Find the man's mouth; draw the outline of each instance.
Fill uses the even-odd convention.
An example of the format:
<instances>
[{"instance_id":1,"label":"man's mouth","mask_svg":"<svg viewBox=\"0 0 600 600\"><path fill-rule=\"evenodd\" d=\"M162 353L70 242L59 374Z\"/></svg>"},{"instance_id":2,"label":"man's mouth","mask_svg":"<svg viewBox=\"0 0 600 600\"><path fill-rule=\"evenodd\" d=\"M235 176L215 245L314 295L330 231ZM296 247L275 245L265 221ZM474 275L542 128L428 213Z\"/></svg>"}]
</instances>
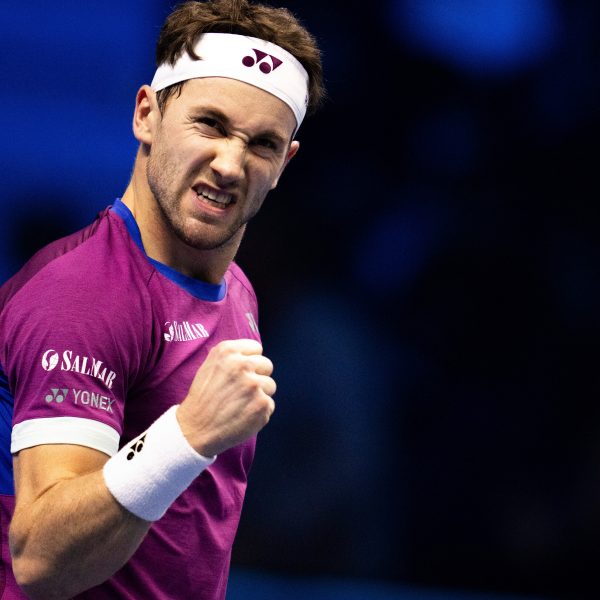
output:
<instances>
[{"instance_id":1,"label":"man's mouth","mask_svg":"<svg viewBox=\"0 0 600 600\"><path fill-rule=\"evenodd\" d=\"M205 202L212 206L224 208L236 202L234 198L231 194L229 194L215 190L207 186L201 184L193 188L200 200Z\"/></svg>"}]
</instances>

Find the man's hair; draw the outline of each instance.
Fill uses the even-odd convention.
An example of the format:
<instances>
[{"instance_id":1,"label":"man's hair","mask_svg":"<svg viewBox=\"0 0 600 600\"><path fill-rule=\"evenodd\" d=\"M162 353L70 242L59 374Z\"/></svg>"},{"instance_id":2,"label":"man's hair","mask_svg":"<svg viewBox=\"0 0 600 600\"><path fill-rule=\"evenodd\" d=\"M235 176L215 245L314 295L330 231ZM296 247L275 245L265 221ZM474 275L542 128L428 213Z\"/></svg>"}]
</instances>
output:
<instances>
[{"instance_id":1,"label":"man's hair","mask_svg":"<svg viewBox=\"0 0 600 600\"><path fill-rule=\"evenodd\" d=\"M199 60L194 51L195 44L201 34L210 32L215 33L231 33L259 38L275 44L289 52L303 65L309 76L307 113L312 114L321 104L325 96L321 58L321 53L314 38L288 9L250 3L246 0L211 0L207 1L189 1L179 4L167 18L161 30L156 49L157 67L164 63L174 64L185 50L192 59ZM181 82L168 87L158 92L157 97L160 110L164 111L167 102L173 95L179 95L185 82Z\"/></svg>"}]
</instances>

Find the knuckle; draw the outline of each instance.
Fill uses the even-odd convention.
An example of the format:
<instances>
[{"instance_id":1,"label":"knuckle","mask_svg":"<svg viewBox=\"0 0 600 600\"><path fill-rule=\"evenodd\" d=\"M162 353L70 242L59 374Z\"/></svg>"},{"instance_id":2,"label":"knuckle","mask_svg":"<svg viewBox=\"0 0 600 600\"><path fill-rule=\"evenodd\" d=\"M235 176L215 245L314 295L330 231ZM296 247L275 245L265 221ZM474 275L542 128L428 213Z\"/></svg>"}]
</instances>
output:
<instances>
[{"instance_id":1,"label":"knuckle","mask_svg":"<svg viewBox=\"0 0 600 600\"><path fill-rule=\"evenodd\" d=\"M268 423L275 410L275 404L272 399L269 398L269 400L265 414L265 424Z\"/></svg>"},{"instance_id":2,"label":"knuckle","mask_svg":"<svg viewBox=\"0 0 600 600\"><path fill-rule=\"evenodd\" d=\"M231 353L231 349L227 341L222 341L216 345L209 351L209 355L214 357L221 358L226 356Z\"/></svg>"},{"instance_id":3,"label":"knuckle","mask_svg":"<svg viewBox=\"0 0 600 600\"><path fill-rule=\"evenodd\" d=\"M245 358L240 361L240 366L241 370L248 372L254 372L255 370L255 362L250 358L245 357Z\"/></svg>"},{"instance_id":4,"label":"knuckle","mask_svg":"<svg viewBox=\"0 0 600 600\"><path fill-rule=\"evenodd\" d=\"M253 378L248 381L247 385L250 392L252 396L257 397L255 396L260 396L260 392L262 391L262 388L259 381L255 378Z\"/></svg>"},{"instance_id":5,"label":"knuckle","mask_svg":"<svg viewBox=\"0 0 600 600\"><path fill-rule=\"evenodd\" d=\"M264 395L261 399L260 404L260 411L265 414L269 416L272 411L272 406L273 402L269 396Z\"/></svg>"},{"instance_id":6,"label":"knuckle","mask_svg":"<svg viewBox=\"0 0 600 600\"><path fill-rule=\"evenodd\" d=\"M228 363L232 374L242 382L252 373L252 369L248 365L249 361L232 357ZM249 379L248 383L253 380Z\"/></svg>"},{"instance_id":7,"label":"knuckle","mask_svg":"<svg viewBox=\"0 0 600 600\"><path fill-rule=\"evenodd\" d=\"M270 397L263 394L253 405L253 419L259 428L264 427L269 421L275 409L275 405L273 401Z\"/></svg>"}]
</instances>

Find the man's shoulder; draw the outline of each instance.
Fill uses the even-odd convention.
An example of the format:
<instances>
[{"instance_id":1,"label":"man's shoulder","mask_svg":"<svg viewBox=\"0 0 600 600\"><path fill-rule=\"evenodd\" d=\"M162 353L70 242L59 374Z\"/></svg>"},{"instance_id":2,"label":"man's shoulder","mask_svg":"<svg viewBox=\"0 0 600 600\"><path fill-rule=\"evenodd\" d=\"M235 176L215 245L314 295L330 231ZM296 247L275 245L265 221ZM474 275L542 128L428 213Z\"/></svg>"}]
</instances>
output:
<instances>
[{"instance_id":1,"label":"man's shoulder","mask_svg":"<svg viewBox=\"0 0 600 600\"><path fill-rule=\"evenodd\" d=\"M68 256L74 251L96 236L108 214L108 209L99 214L91 224L69 235L54 241L37 251L23 266L19 271L0 287L0 310L24 287L25 287L40 274L48 269L52 269L56 261Z\"/></svg>"},{"instance_id":2,"label":"man's shoulder","mask_svg":"<svg viewBox=\"0 0 600 600\"><path fill-rule=\"evenodd\" d=\"M21 270L0 288L0 311L18 294L21 301L28 296L37 296L41 301L49 294L57 293L61 295L79 293L88 294L92 288L105 295L115 295L116 290L131 287L133 277L149 278L150 274L149 269L144 270L145 261L137 261L136 265L134 246L119 218L111 214L110 207L98 214L95 221L86 227L70 235L55 241L41 249L25 264Z\"/></svg>"},{"instance_id":3,"label":"man's shoulder","mask_svg":"<svg viewBox=\"0 0 600 600\"><path fill-rule=\"evenodd\" d=\"M146 348L151 327L147 326L152 314L152 299L145 285L151 276L146 274L141 261L135 253L136 246L131 247L118 217L106 210L93 226L94 231L77 232L77 240L59 240L59 247L43 249L32 265L26 265L21 279L17 279L0 310L0 362L7 368L21 360L34 349L65 347L82 356L132 355L137 348Z\"/></svg>"}]
</instances>

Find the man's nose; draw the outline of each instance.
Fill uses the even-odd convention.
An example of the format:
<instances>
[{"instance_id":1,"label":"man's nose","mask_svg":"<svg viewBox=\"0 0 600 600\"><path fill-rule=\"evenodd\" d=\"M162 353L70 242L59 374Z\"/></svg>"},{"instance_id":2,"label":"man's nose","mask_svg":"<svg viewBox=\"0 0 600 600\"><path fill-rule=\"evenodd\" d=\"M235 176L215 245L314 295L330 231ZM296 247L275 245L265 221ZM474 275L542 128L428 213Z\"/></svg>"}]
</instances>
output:
<instances>
[{"instance_id":1,"label":"man's nose","mask_svg":"<svg viewBox=\"0 0 600 600\"><path fill-rule=\"evenodd\" d=\"M243 141L235 139L221 139L217 145L214 156L210 164L211 167L218 176L221 183L232 183L240 180L244 174L244 166L246 155L246 145Z\"/></svg>"}]
</instances>

